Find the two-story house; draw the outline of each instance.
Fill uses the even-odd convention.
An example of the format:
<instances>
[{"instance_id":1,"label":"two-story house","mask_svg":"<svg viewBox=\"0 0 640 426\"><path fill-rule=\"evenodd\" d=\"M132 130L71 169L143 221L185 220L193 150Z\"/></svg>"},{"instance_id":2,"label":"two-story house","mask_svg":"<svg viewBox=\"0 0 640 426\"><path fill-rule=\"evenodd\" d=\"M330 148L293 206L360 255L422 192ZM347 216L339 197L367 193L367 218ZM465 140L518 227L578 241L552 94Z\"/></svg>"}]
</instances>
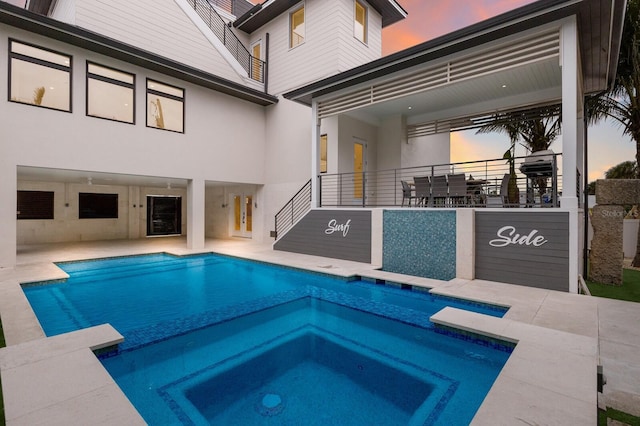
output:
<instances>
[{"instance_id":1,"label":"two-story house","mask_svg":"<svg viewBox=\"0 0 640 426\"><path fill-rule=\"evenodd\" d=\"M58 0L29 2L25 9L0 1L0 40L2 102L1 193L7 201L0 206L0 267L15 265L17 244L136 238L164 235L186 235L189 248L202 248L205 238L248 237L261 240L269 237L275 212L308 180L311 156L309 108L283 98L282 93L381 57L381 29L407 16L396 0L271 1L255 6L244 0L222 1L191 0L123 1Z\"/></svg>"}]
</instances>

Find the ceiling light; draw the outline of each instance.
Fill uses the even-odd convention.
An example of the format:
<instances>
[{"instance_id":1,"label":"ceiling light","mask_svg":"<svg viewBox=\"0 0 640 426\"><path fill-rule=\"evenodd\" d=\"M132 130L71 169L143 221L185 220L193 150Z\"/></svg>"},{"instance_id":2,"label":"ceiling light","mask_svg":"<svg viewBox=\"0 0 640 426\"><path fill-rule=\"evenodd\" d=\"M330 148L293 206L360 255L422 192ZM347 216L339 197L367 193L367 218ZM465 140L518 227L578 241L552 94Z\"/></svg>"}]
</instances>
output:
<instances>
[{"instance_id":1,"label":"ceiling light","mask_svg":"<svg viewBox=\"0 0 640 426\"><path fill-rule=\"evenodd\" d=\"M504 84L500 87L505 88L508 86L505 84Z\"/></svg>"}]
</instances>

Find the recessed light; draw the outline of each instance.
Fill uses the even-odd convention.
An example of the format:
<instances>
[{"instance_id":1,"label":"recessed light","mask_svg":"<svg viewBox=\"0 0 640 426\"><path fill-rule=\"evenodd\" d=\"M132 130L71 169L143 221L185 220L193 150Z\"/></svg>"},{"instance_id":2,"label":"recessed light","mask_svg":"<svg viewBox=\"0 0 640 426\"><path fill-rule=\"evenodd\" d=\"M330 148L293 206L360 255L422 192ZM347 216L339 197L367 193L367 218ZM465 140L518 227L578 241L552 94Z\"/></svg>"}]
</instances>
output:
<instances>
[{"instance_id":1,"label":"recessed light","mask_svg":"<svg viewBox=\"0 0 640 426\"><path fill-rule=\"evenodd\" d=\"M504 84L500 87L505 88L508 86L505 84Z\"/></svg>"},{"instance_id":2,"label":"recessed light","mask_svg":"<svg viewBox=\"0 0 640 426\"><path fill-rule=\"evenodd\" d=\"M412 106L410 106L409 105L408 110L412 110Z\"/></svg>"}]
</instances>

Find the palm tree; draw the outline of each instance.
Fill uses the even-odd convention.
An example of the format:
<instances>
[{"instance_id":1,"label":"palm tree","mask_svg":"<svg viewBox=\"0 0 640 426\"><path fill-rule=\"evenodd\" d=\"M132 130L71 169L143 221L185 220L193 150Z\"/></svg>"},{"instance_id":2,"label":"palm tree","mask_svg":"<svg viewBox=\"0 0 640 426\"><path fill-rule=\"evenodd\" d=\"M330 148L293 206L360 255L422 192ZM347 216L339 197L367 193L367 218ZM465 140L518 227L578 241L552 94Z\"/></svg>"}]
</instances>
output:
<instances>
[{"instance_id":1,"label":"palm tree","mask_svg":"<svg viewBox=\"0 0 640 426\"><path fill-rule=\"evenodd\" d=\"M623 133L630 136L636 144L636 164L640 164L640 0L628 0L618 62L617 75L611 91L588 100L587 105L590 123L605 117L609 117L618 123L623 129ZM636 267L640 266L640 229L639 229L636 253L632 265ZM635 172L635 178L640 178L637 166Z\"/></svg>"},{"instance_id":2,"label":"palm tree","mask_svg":"<svg viewBox=\"0 0 640 426\"><path fill-rule=\"evenodd\" d=\"M605 179L635 179L638 175L638 169L636 161L625 161L614 166L609 169L605 172Z\"/></svg>"},{"instance_id":3,"label":"palm tree","mask_svg":"<svg viewBox=\"0 0 640 426\"><path fill-rule=\"evenodd\" d=\"M489 133L493 132L506 133L511 141L511 145L503 157L510 160L510 172L515 179L514 163L512 159L515 146L518 142L530 152L547 150L559 135L561 131L561 105L553 105L529 110L495 114L492 121L479 129L477 133ZM547 182L546 178L537 178L536 183L540 192L540 198L546 192ZM511 189L510 192L509 203L518 202L517 195L515 202L511 197Z\"/></svg>"}]
</instances>

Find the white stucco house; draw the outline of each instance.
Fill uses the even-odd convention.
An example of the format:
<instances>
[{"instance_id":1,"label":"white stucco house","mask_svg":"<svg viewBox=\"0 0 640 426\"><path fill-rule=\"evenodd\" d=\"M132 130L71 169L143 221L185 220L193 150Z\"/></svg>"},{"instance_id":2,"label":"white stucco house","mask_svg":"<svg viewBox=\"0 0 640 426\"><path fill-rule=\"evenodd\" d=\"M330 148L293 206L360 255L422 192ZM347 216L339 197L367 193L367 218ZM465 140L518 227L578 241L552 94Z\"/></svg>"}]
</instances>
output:
<instances>
[{"instance_id":1,"label":"white stucco house","mask_svg":"<svg viewBox=\"0 0 640 426\"><path fill-rule=\"evenodd\" d=\"M26 244L184 235L188 248L202 248L206 238L251 238L261 241L276 238L274 249L341 257L378 264L384 269L442 279L481 278L575 292L582 263L586 138L583 108L585 97L607 89L614 79L626 1L611 0L542 0L389 56L381 57L381 29L405 18L407 13L396 0L269 0L255 6L244 0L165 0L161 1L31 0L22 8L0 1L0 111L3 134L0 143L0 202L0 267L14 267L18 247ZM491 114L513 111L535 112L550 105L561 105L563 126L561 161L554 154L550 173L551 209L532 199L516 209L493 208L484 195L494 195L488 185L505 173L486 158L473 165L450 165L449 132L476 126ZM401 180L427 175L432 186L426 198L437 199L434 185L440 175L448 184L441 208L428 203L411 210L404 207ZM285 232L278 230L273 218L302 187L302 212ZM461 173L483 187L476 193L454 194L452 176ZM402 261L407 250L421 254L414 261L428 266L414 270ZM524 193L535 177L520 173L518 184ZM471 204L474 195L480 195L481 202ZM412 227L397 227L408 219Z\"/></svg>"}]
</instances>

